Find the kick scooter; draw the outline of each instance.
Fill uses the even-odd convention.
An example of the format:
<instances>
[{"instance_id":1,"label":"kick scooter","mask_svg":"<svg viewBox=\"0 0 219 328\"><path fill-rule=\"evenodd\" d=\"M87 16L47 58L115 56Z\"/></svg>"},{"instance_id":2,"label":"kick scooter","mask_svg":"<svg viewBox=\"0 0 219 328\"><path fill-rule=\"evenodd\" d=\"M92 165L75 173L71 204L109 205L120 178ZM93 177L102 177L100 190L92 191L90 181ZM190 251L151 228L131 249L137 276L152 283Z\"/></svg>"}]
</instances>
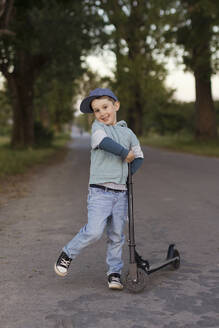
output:
<instances>
[{"instance_id":1,"label":"kick scooter","mask_svg":"<svg viewBox=\"0 0 219 328\"><path fill-rule=\"evenodd\" d=\"M131 164L128 164L128 207L129 229L129 238L128 242L129 250L129 268L128 272L126 276L125 284L128 290L133 293L137 293L142 291L146 285L146 276L145 274L149 275L154 272L159 270L169 265L171 265L173 269L178 269L180 265L180 255L178 250L176 249L174 244L170 244L168 248L166 259L162 262L155 264L151 265L148 261L143 259L137 252L135 248L136 247L135 240L134 224L133 205L133 189L131 169Z\"/></svg>"}]
</instances>

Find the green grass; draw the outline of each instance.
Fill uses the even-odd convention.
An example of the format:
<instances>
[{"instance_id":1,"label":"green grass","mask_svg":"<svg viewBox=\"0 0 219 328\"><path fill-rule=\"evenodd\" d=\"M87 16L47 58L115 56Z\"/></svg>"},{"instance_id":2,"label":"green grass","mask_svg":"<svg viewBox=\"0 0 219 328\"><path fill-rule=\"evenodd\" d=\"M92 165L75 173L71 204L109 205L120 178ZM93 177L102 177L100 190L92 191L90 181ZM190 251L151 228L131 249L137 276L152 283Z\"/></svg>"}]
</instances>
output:
<instances>
[{"instance_id":1,"label":"green grass","mask_svg":"<svg viewBox=\"0 0 219 328\"><path fill-rule=\"evenodd\" d=\"M21 174L26 172L28 168L35 166L33 165L44 163L56 153L60 150L63 149L69 139L69 135L60 135L55 138L52 147L21 150L14 150L9 147L9 138L5 137L0 137L0 178L3 178L7 176Z\"/></svg>"},{"instance_id":2,"label":"green grass","mask_svg":"<svg viewBox=\"0 0 219 328\"><path fill-rule=\"evenodd\" d=\"M196 140L191 136L186 135L176 136L166 136L152 135L150 136L141 138L141 141L142 145L146 145L154 147L166 149L174 151L181 152L189 153L203 156L218 157L219 157L219 139L214 141L200 141Z\"/></svg>"}]
</instances>

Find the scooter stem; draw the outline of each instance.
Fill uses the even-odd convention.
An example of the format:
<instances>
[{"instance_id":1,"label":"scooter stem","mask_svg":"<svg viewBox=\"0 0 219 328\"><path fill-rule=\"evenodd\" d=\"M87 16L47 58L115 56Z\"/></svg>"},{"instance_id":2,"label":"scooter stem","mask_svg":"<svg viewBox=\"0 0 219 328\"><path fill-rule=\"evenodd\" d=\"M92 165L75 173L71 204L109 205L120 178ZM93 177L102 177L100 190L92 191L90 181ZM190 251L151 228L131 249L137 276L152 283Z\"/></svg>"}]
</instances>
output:
<instances>
[{"instance_id":1,"label":"scooter stem","mask_svg":"<svg viewBox=\"0 0 219 328\"><path fill-rule=\"evenodd\" d=\"M128 188L128 209L129 227L129 241L128 241L130 260L130 264L132 264L136 263L135 256L135 245L136 247L135 240L134 224L133 205L133 186L132 182L131 165L132 164L128 163L128 184L127 182Z\"/></svg>"}]
</instances>

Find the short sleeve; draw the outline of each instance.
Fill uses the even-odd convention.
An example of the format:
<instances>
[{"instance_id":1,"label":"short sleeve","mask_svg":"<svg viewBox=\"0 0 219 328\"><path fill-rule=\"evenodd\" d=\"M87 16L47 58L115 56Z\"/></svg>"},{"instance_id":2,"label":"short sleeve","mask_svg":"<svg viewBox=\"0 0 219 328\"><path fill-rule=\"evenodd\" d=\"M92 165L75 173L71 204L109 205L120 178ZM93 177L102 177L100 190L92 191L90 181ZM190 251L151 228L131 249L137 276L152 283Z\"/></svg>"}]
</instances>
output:
<instances>
[{"instance_id":1,"label":"short sleeve","mask_svg":"<svg viewBox=\"0 0 219 328\"><path fill-rule=\"evenodd\" d=\"M131 133L131 150L134 152L135 158L144 158L144 155L141 149L141 147L138 139L134 133L130 129Z\"/></svg>"},{"instance_id":2,"label":"short sleeve","mask_svg":"<svg viewBox=\"0 0 219 328\"><path fill-rule=\"evenodd\" d=\"M97 122L95 121L92 126L91 137L91 145L92 149L96 149L104 138L108 136L107 135L105 131L103 126Z\"/></svg>"}]
</instances>

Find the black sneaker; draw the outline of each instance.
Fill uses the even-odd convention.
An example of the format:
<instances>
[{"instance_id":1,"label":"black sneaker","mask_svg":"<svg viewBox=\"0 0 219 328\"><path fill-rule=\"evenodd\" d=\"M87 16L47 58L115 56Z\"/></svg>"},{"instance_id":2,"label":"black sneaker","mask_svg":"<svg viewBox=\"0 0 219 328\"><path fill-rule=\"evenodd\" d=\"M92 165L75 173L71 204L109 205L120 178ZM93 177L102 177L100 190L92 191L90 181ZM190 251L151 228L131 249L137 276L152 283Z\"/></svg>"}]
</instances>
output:
<instances>
[{"instance_id":1,"label":"black sneaker","mask_svg":"<svg viewBox=\"0 0 219 328\"><path fill-rule=\"evenodd\" d=\"M54 269L56 273L60 276L64 276L67 275L68 270L72 260L73 259L69 258L65 252L62 252L54 266Z\"/></svg>"},{"instance_id":2,"label":"black sneaker","mask_svg":"<svg viewBox=\"0 0 219 328\"><path fill-rule=\"evenodd\" d=\"M118 273L113 273L108 276L108 285L110 289L114 289L121 290L123 289L123 286L121 282L120 274Z\"/></svg>"}]
</instances>

